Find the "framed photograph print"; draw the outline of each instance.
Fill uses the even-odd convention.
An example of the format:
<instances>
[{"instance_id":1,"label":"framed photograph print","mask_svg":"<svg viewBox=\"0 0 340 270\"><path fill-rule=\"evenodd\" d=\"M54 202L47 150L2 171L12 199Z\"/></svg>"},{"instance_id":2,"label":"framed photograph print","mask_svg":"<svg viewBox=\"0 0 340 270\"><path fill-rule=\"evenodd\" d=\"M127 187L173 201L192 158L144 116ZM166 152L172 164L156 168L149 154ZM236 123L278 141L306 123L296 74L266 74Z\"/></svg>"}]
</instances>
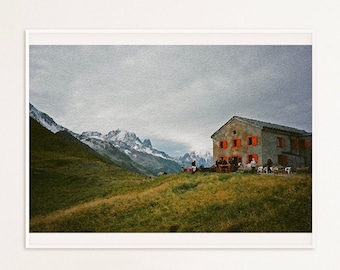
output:
<instances>
[{"instance_id":1,"label":"framed photograph print","mask_svg":"<svg viewBox=\"0 0 340 270\"><path fill-rule=\"evenodd\" d=\"M212 30L48 30L26 30L26 248L312 248L314 243L313 224L312 152L313 120L313 31L234 31Z\"/></svg>"}]
</instances>

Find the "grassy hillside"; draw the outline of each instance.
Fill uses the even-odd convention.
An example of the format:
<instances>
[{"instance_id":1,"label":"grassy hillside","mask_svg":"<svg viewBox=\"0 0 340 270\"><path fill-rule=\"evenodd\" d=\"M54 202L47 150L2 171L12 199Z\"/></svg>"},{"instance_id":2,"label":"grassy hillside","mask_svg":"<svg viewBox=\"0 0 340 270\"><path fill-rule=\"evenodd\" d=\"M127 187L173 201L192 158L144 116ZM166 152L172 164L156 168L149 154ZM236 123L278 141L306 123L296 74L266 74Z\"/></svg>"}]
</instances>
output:
<instances>
[{"instance_id":1,"label":"grassy hillside","mask_svg":"<svg viewBox=\"0 0 340 270\"><path fill-rule=\"evenodd\" d=\"M113 165L96 155L86 147L74 143L48 131L36 122L31 119L30 168L30 232L37 232L312 232L312 178L309 174L284 176L274 175L256 175L237 173L226 174L210 173L197 173L193 175L185 173L171 174L150 178L134 173Z\"/></svg>"},{"instance_id":2,"label":"grassy hillside","mask_svg":"<svg viewBox=\"0 0 340 270\"><path fill-rule=\"evenodd\" d=\"M131 158L136 162L137 162L142 166L146 168L151 171L154 175L158 175L159 172L174 173L180 172L181 170L181 165L174 161L168 160L166 160L160 157L157 157L143 153L139 152L137 158L136 156L136 159Z\"/></svg>"},{"instance_id":3,"label":"grassy hillside","mask_svg":"<svg viewBox=\"0 0 340 270\"><path fill-rule=\"evenodd\" d=\"M37 215L31 219L31 231L60 232L284 232L312 232L311 175L299 175L289 176L265 175L198 173L193 175L184 173L179 174L166 175L152 179L144 179L117 181L116 186L119 192L113 192L104 198L99 197L90 201L44 215Z\"/></svg>"},{"instance_id":4,"label":"grassy hillside","mask_svg":"<svg viewBox=\"0 0 340 270\"><path fill-rule=\"evenodd\" d=\"M30 122L30 216L43 215L61 209L65 209L75 205L90 201L96 198L102 198L108 195L120 193L117 189L118 184L120 189L124 189L124 185L131 185L127 181L132 181L135 179L143 179L144 176L123 169L110 163L96 155L92 149L81 143L77 144L70 140L52 133L40 125L35 120L31 119ZM123 179L123 181L117 181Z\"/></svg>"}]
</instances>

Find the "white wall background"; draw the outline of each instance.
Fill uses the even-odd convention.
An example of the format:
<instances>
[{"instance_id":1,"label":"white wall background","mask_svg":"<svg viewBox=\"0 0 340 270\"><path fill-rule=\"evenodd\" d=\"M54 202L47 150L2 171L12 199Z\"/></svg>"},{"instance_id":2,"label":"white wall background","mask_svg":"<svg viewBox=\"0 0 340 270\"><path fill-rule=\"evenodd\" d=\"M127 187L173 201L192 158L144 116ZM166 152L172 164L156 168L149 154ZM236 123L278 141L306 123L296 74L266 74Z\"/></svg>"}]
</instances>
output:
<instances>
[{"instance_id":1,"label":"white wall background","mask_svg":"<svg viewBox=\"0 0 340 270\"><path fill-rule=\"evenodd\" d=\"M339 196L340 182L336 174L337 164L337 157L332 155L340 152L332 150L331 155L327 150L330 145L340 148L336 137L328 137L330 130L338 128L334 125L339 114L336 109L340 97L339 84L340 78L338 69L340 41L339 31L340 21L337 17L340 10L340 5L337 0L312 1L302 0L298 1L288 0L283 1L261 0L256 1L200 0L143 0L98 0L94 1L74 0L60 0L56 1L40 0L1 0L0 5L0 115L1 119L0 146L1 159L0 172L0 207L1 211L0 234L0 269L152 269L262 269L278 270L295 269L336 269L340 263L339 254L340 233ZM24 178L25 154L24 114L25 98L25 67L24 62L26 29L216 29L283 30L314 29L316 34L316 58L314 104L314 125L313 132L315 161L314 186L314 211L315 248L307 250L294 249L282 250L229 250L64 250L27 250L24 245L25 235L25 182Z\"/></svg>"}]
</instances>

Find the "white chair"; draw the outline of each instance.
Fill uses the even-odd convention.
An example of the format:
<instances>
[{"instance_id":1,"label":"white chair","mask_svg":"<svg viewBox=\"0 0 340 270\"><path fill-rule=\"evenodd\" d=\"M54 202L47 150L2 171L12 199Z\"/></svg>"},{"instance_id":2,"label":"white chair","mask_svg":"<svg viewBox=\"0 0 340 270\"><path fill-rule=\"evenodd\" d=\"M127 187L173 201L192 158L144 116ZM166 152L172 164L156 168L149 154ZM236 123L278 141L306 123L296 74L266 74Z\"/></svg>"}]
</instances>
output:
<instances>
[{"instance_id":1,"label":"white chair","mask_svg":"<svg viewBox=\"0 0 340 270\"><path fill-rule=\"evenodd\" d=\"M287 173L288 174L292 173L291 172L291 167L286 167L285 170Z\"/></svg>"}]
</instances>

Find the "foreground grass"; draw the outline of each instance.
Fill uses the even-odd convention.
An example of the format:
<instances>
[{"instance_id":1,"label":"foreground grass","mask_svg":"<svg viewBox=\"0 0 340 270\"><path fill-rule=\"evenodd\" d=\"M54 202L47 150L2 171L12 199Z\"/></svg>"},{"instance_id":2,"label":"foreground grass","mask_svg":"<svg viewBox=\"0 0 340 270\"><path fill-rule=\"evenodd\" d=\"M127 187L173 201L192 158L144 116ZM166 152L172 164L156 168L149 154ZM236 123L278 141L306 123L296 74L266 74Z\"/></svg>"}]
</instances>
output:
<instances>
[{"instance_id":1,"label":"foreground grass","mask_svg":"<svg viewBox=\"0 0 340 270\"><path fill-rule=\"evenodd\" d=\"M60 209L64 209L99 198L116 195L122 192L129 191L131 187L136 188L148 178L96 160L88 160L86 164L80 159L76 158L69 159L63 158L64 165L55 165L58 159L55 156L51 161L53 169L49 168L48 160L41 162L37 165L31 161L30 190L30 216L45 215Z\"/></svg>"},{"instance_id":2,"label":"foreground grass","mask_svg":"<svg viewBox=\"0 0 340 270\"><path fill-rule=\"evenodd\" d=\"M108 178L106 184L102 184L104 194L99 192L95 198L82 202L59 205L57 211L53 207L32 216L30 223L30 232L37 232L200 232L312 232L312 180L310 175L295 175L289 176L234 174L198 173L193 175L189 174L180 174L166 175L152 179L146 179L142 177L116 181L112 178ZM73 191L81 197L81 189ZM53 206L53 196L50 200Z\"/></svg>"}]
</instances>

